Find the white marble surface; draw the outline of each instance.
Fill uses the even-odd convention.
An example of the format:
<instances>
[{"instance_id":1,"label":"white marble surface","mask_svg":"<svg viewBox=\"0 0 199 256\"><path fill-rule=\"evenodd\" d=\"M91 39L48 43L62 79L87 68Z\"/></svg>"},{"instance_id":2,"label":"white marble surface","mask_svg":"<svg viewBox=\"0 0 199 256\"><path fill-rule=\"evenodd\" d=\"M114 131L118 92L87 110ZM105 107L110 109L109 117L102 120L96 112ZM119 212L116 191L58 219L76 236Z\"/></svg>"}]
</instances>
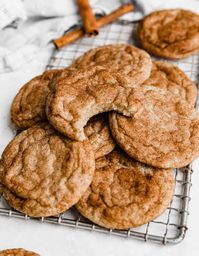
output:
<instances>
[{"instance_id":1,"label":"white marble surface","mask_svg":"<svg viewBox=\"0 0 199 256\"><path fill-rule=\"evenodd\" d=\"M63 255L72 256L102 256L139 255L147 256L150 255L165 255L173 256L179 255L184 256L188 255L193 256L198 256L199 250L198 234L199 232L199 223L198 219L199 213L199 205L198 201L199 189L199 161L194 162L194 172L192 178L193 185L191 190L190 215L188 221L189 229L183 242L176 245L167 245L165 246L137 241L130 239L122 238L80 230L48 224L43 224L35 222L15 219L0 216L0 250L7 248L20 247L26 248L37 252L44 256L59 256ZM16 72L4 74L0 76L0 150L1 152L13 135L9 126L9 114L10 104L19 87L34 76L41 73L45 67L49 57L49 50L41 54L39 58L27 66L22 70Z\"/></svg>"}]
</instances>

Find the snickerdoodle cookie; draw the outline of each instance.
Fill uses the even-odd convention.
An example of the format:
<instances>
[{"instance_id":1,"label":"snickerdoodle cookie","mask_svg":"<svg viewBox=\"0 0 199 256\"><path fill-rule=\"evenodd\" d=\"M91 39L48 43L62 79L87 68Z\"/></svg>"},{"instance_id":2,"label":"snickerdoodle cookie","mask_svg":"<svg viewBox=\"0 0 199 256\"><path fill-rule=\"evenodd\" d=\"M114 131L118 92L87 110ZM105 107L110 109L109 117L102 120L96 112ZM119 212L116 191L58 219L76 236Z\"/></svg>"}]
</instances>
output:
<instances>
[{"instance_id":1,"label":"snickerdoodle cookie","mask_svg":"<svg viewBox=\"0 0 199 256\"><path fill-rule=\"evenodd\" d=\"M97 224L104 227L114 229L126 229L142 225L157 217L168 207L173 195L175 183L172 170L168 169L159 169L147 166L132 159L122 152L115 150L103 158L96 159L96 168L93 180L90 186L85 193L76 206L82 215Z\"/></svg>"},{"instance_id":2,"label":"snickerdoodle cookie","mask_svg":"<svg viewBox=\"0 0 199 256\"><path fill-rule=\"evenodd\" d=\"M3 195L9 204L14 208L19 211L34 217L39 217L55 215L65 211L78 201L91 183L95 166L94 153L88 141L80 142L74 142L56 132L48 123L39 123L22 132L11 141L2 154L2 163L4 170L4 175L2 181L4 186Z\"/></svg>"},{"instance_id":3,"label":"snickerdoodle cookie","mask_svg":"<svg viewBox=\"0 0 199 256\"><path fill-rule=\"evenodd\" d=\"M40 121L46 120L46 115L45 111L46 99L51 89L51 87L55 85L55 81L63 76L66 77L74 74L73 73L74 69L67 68L60 70L52 70L46 71L41 75L34 78L24 85L19 91L15 97L12 104L11 109L11 118L13 122L17 128L22 130L30 127Z\"/></svg>"},{"instance_id":4,"label":"snickerdoodle cookie","mask_svg":"<svg viewBox=\"0 0 199 256\"><path fill-rule=\"evenodd\" d=\"M15 97L12 104L11 109L11 118L14 123L18 129L25 129L30 127L36 123L37 122L45 119L45 106L46 96L49 92L50 91L49 87L49 83L53 77L57 75L60 72L57 70L51 70L45 72L41 75L34 78L27 83L23 86Z\"/></svg>"},{"instance_id":5,"label":"snickerdoodle cookie","mask_svg":"<svg viewBox=\"0 0 199 256\"><path fill-rule=\"evenodd\" d=\"M143 19L140 23L138 27L138 33L137 31L138 38L144 49L153 54L158 56L167 58L178 59L191 55L199 50L199 15L193 12L187 10L179 9L171 9L167 10L156 11L150 14Z\"/></svg>"},{"instance_id":6,"label":"snickerdoodle cookie","mask_svg":"<svg viewBox=\"0 0 199 256\"><path fill-rule=\"evenodd\" d=\"M134 114L129 118L114 112L111 113L109 118L111 131L113 136L119 145L132 157L141 162L160 168L175 168L185 166L199 156L199 115L193 107L181 98L174 95L168 91L154 86L144 86L144 87L134 89L132 100L134 103Z\"/></svg>"},{"instance_id":7,"label":"snickerdoodle cookie","mask_svg":"<svg viewBox=\"0 0 199 256\"><path fill-rule=\"evenodd\" d=\"M131 99L131 88L123 75L118 74L116 75L112 73L112 69L107 69L100 66L93 66L92 68L76 71L75 76L68 78L59 79L53 89L48 96L46 104L46 111L48 119L55 128L62 133L72 139L81 141L85 139L86 137L84 133L84 127L89 119L96 114L113 110L117 111L125 115L129 115L133 112L134 106Z\"/></svg>"},{"instance_id":8,"label":"snickerdoodle cookie","mask_svg":"<svg viewBox=\"0 0 199 256\"><path fill-rule=\"evenodd\" d=\"M152 65L150 57L146 52L140 49L128 44L117 44L113 45L107 45L95 48L87 52L82 56L77 59L72 65L72 67L79 68L89 68L93 66L99 65L112 70L112 72L120 73L122 75L128 80L131 86L136 86L140 84L149 77Z\"/></svg>"},{"instance_id":9,"label":"snickerdoodle cookie","mask_svg":"<svg viewBox=\"0 0 199 256\"><path fill-rule=\"evenodd\" d=\"M39 256L39 254L29 251L25 250L21 248L17 248L13 249L9 249L1 251L0 252L0 256Z\"/></svg>"},{"instance_id":10,"label":"snickerdoodle cookie","mask_svg":"<svg viewBox=\"0 0 199 256\"><path fill-rule=\"evenodd\" d=\"M183 98L184 99L189 103L194 106L197 96L197 88L194 82L191 81L183 71L176 66L171 64L167 62L155 61L153 65L150 77L143 83L147 85L157 86L161 88L169 90L172 93Z\"/></svg>"},{"instance_id":11,"label":"snickerdoodle cookie","mask_svg":"<svg viewBox=\"0 0 199 256\"><path fill-rule=\"evenodd\" d=\"M96 159L105 155L109 153L113 150L116 145L112 137L109 126L108 119L106 114L100 114L96 116L95 116L90 119L85 127L84 131L89 140L89 141L93 148L95 156Z\"/></svg>"}]
</instances>

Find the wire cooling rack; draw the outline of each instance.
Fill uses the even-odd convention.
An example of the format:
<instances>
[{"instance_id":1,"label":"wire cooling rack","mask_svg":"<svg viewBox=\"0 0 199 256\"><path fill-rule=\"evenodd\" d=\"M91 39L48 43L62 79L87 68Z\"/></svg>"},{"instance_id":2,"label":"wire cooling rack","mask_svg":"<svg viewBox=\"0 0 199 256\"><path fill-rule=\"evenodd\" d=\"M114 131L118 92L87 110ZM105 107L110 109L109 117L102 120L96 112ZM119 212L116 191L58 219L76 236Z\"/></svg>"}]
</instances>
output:
<instances>
[{"instance_id":1,"label":"wire cooling rack","mask_svg":"<svg viewBox=\"0 0 199 256\"><path fill-rule=\"evenodd\" d=\"M166 211L159 217L147 224L140 227L127 230L115 230L103 228L85 219L73 208L57 217L53 217L34 219L44 222L62 225L66 226L109 234L130 238L163 243L163 244L170 243L177 243L183 240L185 236L187 228L187 220L189 213L190 189L192 184L191 181L192 170L191 165L184 168L174 170L175 178L176 182L175 191L172 202ZM91 38L83 38L66 47L61 50L55 50L46 69L52 69L63 68L71 64L72 61L90 49L101 45L121 43L132 43L136 45L135 38L136 23L134 23L123 21L118 22L107 26L101 29L100 33L97 37ZM199 54L179 61L172 61L172 63L180 67L192 80L197 81L197 77L199 73ZM11 209L0 195L0 215L21 218L26 220L33 219L28 216ZM196 104L199 105L199 100Z\"/></svg>"}]
</instances>

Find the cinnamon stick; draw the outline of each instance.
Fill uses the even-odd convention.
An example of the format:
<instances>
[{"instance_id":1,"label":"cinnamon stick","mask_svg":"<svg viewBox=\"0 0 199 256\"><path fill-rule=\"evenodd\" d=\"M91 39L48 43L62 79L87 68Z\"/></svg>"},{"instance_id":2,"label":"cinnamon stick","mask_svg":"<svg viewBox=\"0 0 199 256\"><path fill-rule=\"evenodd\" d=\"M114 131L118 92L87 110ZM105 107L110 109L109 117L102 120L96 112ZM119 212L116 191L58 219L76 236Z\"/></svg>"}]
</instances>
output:
<instances>
[{"instance_id":1,"label":"cinnamon stick","mask_svg":"<svg viewBox=\"0 0 199 256\"><path fill-rule=\"evenodd\" d=\"M111 13L100 18L97 21L98 26L101 27L110 23L114 21L123 15L134 10L134 6L130 3L122 6ZM84 36L85 34L83 28L78 28L73 31L66 34L57 39L53 40L54 45L58 48L58 49L63 47Z\"/></svg>"},{"instance_id":2,"label":"cinnamon stick","mask_svg":"<svg viewBox=\"0 0 199 256\"><path fill-rule=\"evenodd\" d=\"M88 0L77 0L77 4L79 9L79 11L83 24L83 26L85 33L91 36L95 36L98 35L99 31L98 26L96 19L94 15L91 7Z\"/></svg>"},{"instance_id":3,"label":"cinnamon stick","mask_svg":"<svg viewBox=\"0 0 199 256\"><path fill-rule=\"evenodd\" d=\"M102 17L98 20L97 21L99 27L101 27L110 23L111 23L117 19L125 14L130 12L134 10L134 5L130 3L126 4L125 4L120 7L114 11L109 14Z\"/></svg>"}]
</instances>

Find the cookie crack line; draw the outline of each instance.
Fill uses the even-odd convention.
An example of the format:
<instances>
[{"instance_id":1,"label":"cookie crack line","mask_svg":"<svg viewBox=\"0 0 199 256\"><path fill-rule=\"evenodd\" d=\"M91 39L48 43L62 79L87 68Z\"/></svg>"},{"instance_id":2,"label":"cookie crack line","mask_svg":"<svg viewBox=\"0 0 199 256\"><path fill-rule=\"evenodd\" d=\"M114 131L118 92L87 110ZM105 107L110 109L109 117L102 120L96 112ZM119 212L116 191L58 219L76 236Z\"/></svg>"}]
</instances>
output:
<instances>
[{"instance_id":1,"label":"cookie crack line","mask_svg":"<svg viewBox=\"0 0 199 256\"><path fill-rule=\"evenodd\" d=\"M121 206L115 203L115 205L112 200L111 205L110 207L110 204L106 203L105 198L104 200L104 195L100 194L99 195L99 196L101 200L106 207L110 209L117 207L121 207ZM132 205L137 204L137 202L132 199L132 201L126 204L125 203L125 207L128 207ZM119 167L118 165L118 168L114 173L115 176L116 172L120 171L121 168L128 170L129 168L125 166ZM90 190L91 188L91 193L95 194L96 196L97 194L94 189L93 190L91 185ZM114 182L114 177L111 183L109 183L109 184L110 189L113 185L115 181ZM156 204L157 204L158 201L159 203L159 198L156 199L158 200L153 202ZM160 187L159 183L156 183L156 184L160 189ZM148 211L150 211L149 209L146 213L146 215ZM110 196L112 196L113 197L111 193Z\"/></svg>"},{"instance_id":2,"label":"cookie crack line","mask_svg":"<svg viewBox=\"0 0 199 256\"><path fill-rule=\"evenodd\" d=\"M102 167L97 167L93 180L90 186L76 206L82 215L97 224L107 228L122 229L126 229L138 226L146 223L158 216L165 210L171 201L175 185L174 176L172 170L167 170L150 167L133 160L118 149L116 149L102 159ZM120 194L124 197L120 204L117 204L117 200L119 200ZM136 184L137 181L142 189L138 194L139 189ZM129 184L130 187L134 186L134 189L127 188ZM150 179L146 178L150 173ZM129 198L129 193L131 193L131 198ZM121 187L117 184L120 183Z\"/></svg>"},{"instance_id":3,"label":"cookie crack line","mask_svg":"<svg viewBox=\"0 0 199 256\"><path fill-rule=\"evenodd\" d=\"M158 61L154 61L150 77L145 81L143 85L147 85L148 84L169 90L170 92L183 98L192 105L194 106L196 101L197 95L197 88L195 83L191 81L183 71L176 66L165 62ZM178 92L174 92L177 88Z\"/></svg>"}]
</instances>

